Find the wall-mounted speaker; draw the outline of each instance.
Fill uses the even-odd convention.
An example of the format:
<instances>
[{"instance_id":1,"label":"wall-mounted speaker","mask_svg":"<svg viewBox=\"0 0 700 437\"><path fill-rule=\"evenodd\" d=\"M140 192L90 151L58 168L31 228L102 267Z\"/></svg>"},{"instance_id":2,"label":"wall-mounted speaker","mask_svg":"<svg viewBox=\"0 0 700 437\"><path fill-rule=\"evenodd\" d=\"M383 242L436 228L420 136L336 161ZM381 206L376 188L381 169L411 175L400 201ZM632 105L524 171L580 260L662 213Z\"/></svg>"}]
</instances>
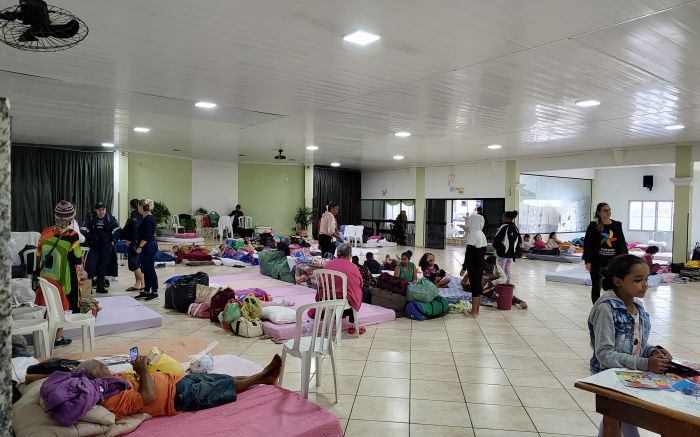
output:
<instances>
[{"instance_id":1,"label":"wall-mounted speaker","mask_svg":"<svg viewBox=\"0 0 700 437\"><path fill-rule=\"evenodd\" d=\"M648 188L651 191L653 187L653 175L647 175L643 176L643 186L644 188Z\"/></svg>"}]
</instances>

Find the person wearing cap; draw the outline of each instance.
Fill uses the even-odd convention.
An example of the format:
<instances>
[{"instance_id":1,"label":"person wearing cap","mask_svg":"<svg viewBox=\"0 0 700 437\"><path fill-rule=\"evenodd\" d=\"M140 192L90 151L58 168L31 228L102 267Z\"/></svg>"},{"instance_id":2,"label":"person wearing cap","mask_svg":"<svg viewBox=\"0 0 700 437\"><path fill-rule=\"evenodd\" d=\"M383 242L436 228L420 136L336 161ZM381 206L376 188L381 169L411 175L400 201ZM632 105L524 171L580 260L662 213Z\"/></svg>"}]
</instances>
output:
<instances>
[{"instance_id":1,"label":"person wearing cap","mask_svg":"<svg viewBox=\"0 0 700 437\"><path fill-rule=\"evenodd\" d=\"M111 215L107 213L105 205L102 201L95 204L94 212L87 216L81 229L86 236L86 244L90 249L87 256L85 268L90 278L96 277L96 283L97 293L107 293L105 281L105 276L107 272L114 273L114 265L116 265L116 253L114 243L114 233L120 228L116 219Z\"/></svg>"},{"instance_id":2,"label":"person wearing cap","mask_svg":"<svg viewBox=\"0 0 700 437\"><path fill-rule=\"evenodd\" d=\"M70 310L76 313L80 312L79 304L80 290L79 269L82 258L82 252L78 233L70 226L75 217L75 206L67 201L63 200L55 206L54 211L55 224L43 230L37 245L36 257L38 261L38 276L47 280L58 288L64 312ZM70 344L71 340L64 337L62 328L59 328L56 333L54 347L66 346ZM36 291L36 297L35 304L43 306L47 306L42 292L39 287Z\"/></svg>"}]
</instances>

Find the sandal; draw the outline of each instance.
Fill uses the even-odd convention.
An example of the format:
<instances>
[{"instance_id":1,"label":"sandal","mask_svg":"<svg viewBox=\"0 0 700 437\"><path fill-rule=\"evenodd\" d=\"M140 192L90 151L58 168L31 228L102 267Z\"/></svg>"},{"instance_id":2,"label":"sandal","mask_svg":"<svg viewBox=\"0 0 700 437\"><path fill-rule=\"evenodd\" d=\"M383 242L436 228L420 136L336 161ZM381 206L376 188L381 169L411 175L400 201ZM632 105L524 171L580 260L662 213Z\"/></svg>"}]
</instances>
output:
<instances>
[{"instance_id":1,"label":"sandal","mask_svg":"<svg viewBox=\"0 0 700 437\"><path fill-rule=\"evenodd\" d=\"M350 326L347 330L348 334L353 335L356 333L356 330L354 326ZM362 335L366 333L366 329L364 326L360 326L359 331L360 331L360 335Z\"/></svg>"},{"instance_id":2,"label":"sandal","mask_svg":"<svg viewBox=\"0 0 700 437\"><path fill-rule=\"evenodd\" d=\"M126 291L139 291L139 292L145 289L143 288L136 288L132 286L132 287L127 288Z\"/></svg>"}]
</instances>

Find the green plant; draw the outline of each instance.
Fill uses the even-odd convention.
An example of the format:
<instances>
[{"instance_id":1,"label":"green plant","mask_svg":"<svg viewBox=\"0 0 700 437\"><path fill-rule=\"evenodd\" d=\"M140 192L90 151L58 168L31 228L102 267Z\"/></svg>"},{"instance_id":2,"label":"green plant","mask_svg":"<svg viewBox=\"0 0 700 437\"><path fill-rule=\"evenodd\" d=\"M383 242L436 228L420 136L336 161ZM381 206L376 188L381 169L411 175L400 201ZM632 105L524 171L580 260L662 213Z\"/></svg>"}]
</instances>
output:
<instances>
[{"instance_id":1,"label":"green plant","mask_svg":"<svg viewBox=\"0 0 700 437\"><path fill-rule=\"evenodd\" d=\"M154 201L154 206L151 212L153 215L158 225L164 225L168 224L172 215L168 208L163 202L159 201Z\"/></svg>"},{"instance_id":2,"label":"green plant","mask_svg":"<svg viewBox=\"0 0 700 437\"><path fill-rule=\"evenodd\" d=\"M297 225L297 230L306 229L311 222L313 214L313 210L311 208L303 207L299 207L296 212L294 219L294 221Z\"/></svg>"}]
</instances>

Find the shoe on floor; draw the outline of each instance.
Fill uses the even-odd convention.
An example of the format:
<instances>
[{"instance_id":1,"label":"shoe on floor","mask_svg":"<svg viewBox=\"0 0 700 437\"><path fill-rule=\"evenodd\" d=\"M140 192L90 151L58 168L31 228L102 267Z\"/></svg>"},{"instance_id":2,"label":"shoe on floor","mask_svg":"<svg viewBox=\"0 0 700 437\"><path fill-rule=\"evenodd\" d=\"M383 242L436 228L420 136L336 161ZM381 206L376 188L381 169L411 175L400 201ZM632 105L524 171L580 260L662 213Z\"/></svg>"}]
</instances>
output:
<instances>
[{"instance_id":1,"label":"shoe on floor","mask_svg":"<svg viewBox=\"0 0 700 437\"><path fill-rule=\"evenodd\" d=\"M146 292L142 292L135 296L135 299L144 299L146 298L151 294Z\"/></svg>"},{"instance_id":2,"label":"shoe on floor","mask_svg":"<svg viewBox=\"0 0 700 437\"><path fill-rule=\"evenodd\" d=\"M158 294L156 293L149 293L145 298L146 302L147 301L153 300L158 298Z\"/></svg>"},{"instance_id":3,"label":"shoe on floor","mask_svg":"<svg viewBox=\"0 0 700 437\"><path fill-rule=\"evenodd\" d=\"M72 340L63 336L60 338L55 340L54 344L54 348L67 346L71 344L72 342Z\"/></svg>"},{"instance_id":4,"label":"shoe on floor","mask_svg":"<svg viewBox=\"0 0 700 437\"><path fill-rule=\"evenodd\" d=\"M96 293L100 293L105 294L109 292L109 291L105 289L106 290L97 290Z\"/></svg>"},{"instance_id":5,"label":"shoe on floor","mask_svg":"<svg viewBox=\"0 0 700 437\"><path fill-rule=\"evenodd\" d=\"M520 309L527 309L528 307L527 303L523 301L519 304Z\"/></svg>"}]
</instances>

